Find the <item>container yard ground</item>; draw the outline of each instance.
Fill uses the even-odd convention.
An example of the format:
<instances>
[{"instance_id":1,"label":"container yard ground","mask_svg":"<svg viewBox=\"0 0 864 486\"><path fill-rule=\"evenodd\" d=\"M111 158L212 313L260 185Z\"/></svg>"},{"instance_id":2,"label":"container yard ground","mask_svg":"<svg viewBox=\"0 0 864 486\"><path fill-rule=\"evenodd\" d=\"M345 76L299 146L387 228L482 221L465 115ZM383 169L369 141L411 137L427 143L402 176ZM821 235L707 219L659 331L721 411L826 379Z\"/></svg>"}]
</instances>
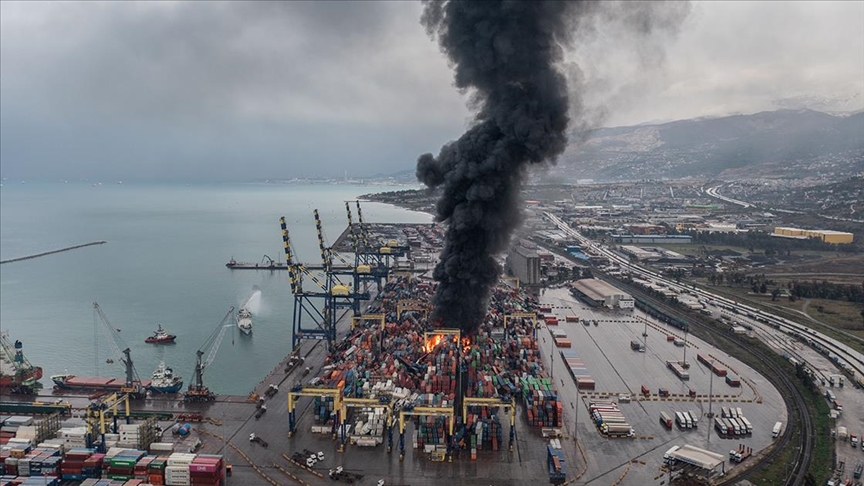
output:
<instances>
[{"instance_id":1,"label":"container yard ground","mask_svg":"<svg viewBox=\"0 0 864 486\"><path fill-rule=\"evenodd\" d=\"M689 335L687 353L690 381L680 381L666 365L666 361L682 361L683 349L666 340L666 334L684 335L676 329L654 320L637 310L622 311L591 308L573 298L566 289L546 289L540 299L541 305L551 304L560 324L548 328L564 330L596 383L595 393L580 391L582 402L578 411L578 436L588 455L588 470L577 484L608 484L626 473L620 484L658 484L666 478L660 474L663 454L673 445L689 444L726 455L741 443L753 448L755 455L772 443L771 430L776 421L786 422L787 412L779 392L755 371L707 343ZM718 417L723 406L741 407L744 415L753 425L754 432L751 436L720 438L707 416L711 371L697 361L697 353L710 354L722 361L726 369L742 378L741 388L729 387L722 377L713 376L713 411ZM637 433L638 439L606 439L601 436L591 421L587 408L590 397L600 396L605 392L616 395L626 393L633 397L632 403L619 403L619 407ZM544 325L539 332L543 356L554 356L554 364L546 364L552 369L561 399L572 406L564 406L568 431L574 430L574 408L578 402L576 385L553 343L549 329ZM692 411L700 416L698 429L681 429L676 424L671 431L659 423L659 411ZM649 320L646 353L630 350L630 340L643 341L644 322L640 318ZM650 399L640 399L640 388L644 383L652 393ZM660 401L658 388L667 388L674 397ZM565 323L566 315L579 315L580 323ZM689 389L696 390L697 400L686 398ZM727 462L726 471L732 473L737 466ZM585 320L598 320L598 325L584 325ZM631 463L634 458L646 463Z\"/></svg>"}]
</instances>

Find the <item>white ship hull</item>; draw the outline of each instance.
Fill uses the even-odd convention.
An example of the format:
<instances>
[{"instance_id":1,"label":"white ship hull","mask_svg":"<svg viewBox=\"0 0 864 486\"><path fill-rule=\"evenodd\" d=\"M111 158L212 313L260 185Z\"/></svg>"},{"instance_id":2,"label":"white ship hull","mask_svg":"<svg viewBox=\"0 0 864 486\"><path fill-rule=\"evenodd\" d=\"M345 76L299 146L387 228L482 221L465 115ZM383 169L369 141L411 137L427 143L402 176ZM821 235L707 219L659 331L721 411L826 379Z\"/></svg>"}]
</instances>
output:
<instances>
[{"instance_id":1,"label":"white ship hull","mask_svg":"<svg viewBox=\"0 0 864 486\"><path fill-rule=\"evenodd\" d=\"M244 308L239 311L238 315L237 326L241 333L248 335L252 333L252 318L251 312Z\"/></svg>"}]
</instances>

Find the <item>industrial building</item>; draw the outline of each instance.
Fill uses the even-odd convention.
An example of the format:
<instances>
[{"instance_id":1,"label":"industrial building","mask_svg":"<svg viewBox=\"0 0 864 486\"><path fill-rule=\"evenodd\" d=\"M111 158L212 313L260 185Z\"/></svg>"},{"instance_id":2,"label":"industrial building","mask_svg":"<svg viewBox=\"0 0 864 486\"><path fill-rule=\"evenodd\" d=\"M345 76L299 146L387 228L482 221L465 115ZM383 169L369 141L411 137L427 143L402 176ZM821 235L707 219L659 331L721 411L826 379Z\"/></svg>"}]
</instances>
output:
<instances>
[{"instance_id":1,"label":"industrial building","mask_svg":"<svg viewBox=\"0 0 864 486\"><path fill-rule=\"evenodd\" d=\"M519 279L520 284L525 285L534 285L540 283L540 257L534 244L524 240L522 240L511 247L506 260L507 267L510 273Z\"/></svg>"},{"instance_id":2,"label":"industrial building","mask_svg":"<svg viewBox=\"0 0 864 486\"><path fill-rule=\"evenodd\" d=\"M684 445L677 450L670 453L670 459L674 460L675 466L672 467L677 471L689 473L695 476L700 476L708 479L718 474L725 475L725 457L721 454L717 453L690 445ZM718 471L718 465L721 469Z\"/></svg>"},{"instance_id":3,"label":"industrial building","mask_svg":"<svg viewBox=\"0 0 864 486\"><path fill-rule=\"evenodd\" d=\"M772 236L798 239L817 238L821 239L823 242L833 244L852 244L854 236L852 233L829 230L811 230L789 227L775 227Z\"/></svg>"},{"instance_id":4,"label":"industrial building","mask_svg":"<svg viewBox=\"0 0 864 486\"><path fill-rule=\"evenodd\" d=\"M672 263L686 260L686 256L673 251L655 247L640 247L629 245L624 245L619 248L622 253L635 258L640 261L651 261L663 263L664 262Z\"/></svg>"},{"instance_id":5,"label":"industrial building","mask_svg":"<svg viewBox=\"0 0 864 486\"><path fill-rule=\"evenodd\" d=\"M634 300L630 295L601 280L593 279L581 279L571 284L571 291L586 302L594 306L604 306L609 308L632 309L634 306Z\"/></svg>"},{"instance_id":6,"label":"industrial building","mask_svg":"<svg viewBox=\"0 0 864 486\"><path fill-rule=\"evenodd\" d=\"M616 234L611 235L615 243L625 244L629 243L642 244L688 244L692 242L692 237L688 235L625 235Z\"/></svg>"}]
</instances>

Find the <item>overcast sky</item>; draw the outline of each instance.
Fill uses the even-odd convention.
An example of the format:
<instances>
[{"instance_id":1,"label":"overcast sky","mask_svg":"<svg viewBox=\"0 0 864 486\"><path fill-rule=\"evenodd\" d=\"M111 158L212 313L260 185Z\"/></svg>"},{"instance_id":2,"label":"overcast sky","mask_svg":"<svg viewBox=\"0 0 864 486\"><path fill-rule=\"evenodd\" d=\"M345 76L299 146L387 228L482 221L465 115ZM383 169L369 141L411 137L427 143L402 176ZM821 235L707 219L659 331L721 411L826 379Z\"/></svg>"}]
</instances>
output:
<instances>
[{"instance_id":1,"label":"overcast sky","mask_svg":"<svg viewBox=\"0 0 864 486\"><path fill-rule=\"evenodd\" d=\"M356 176L412 170L420 153L437 152L442 144L459 136L471 120L467 97L453 89L451 68L419 23L421 5L410 2L219 2L1 2L0 7L0 175L13 179L180 180L248 180L319 176ZM634 46L624 33L600 25L592 36L583 37L567 58L582 68L585 101L596 122L608 126L806 106L829 110L858 110L864 106L864 2L716 2L694 3L679 32Z\"/></svg>"}]
</instances>

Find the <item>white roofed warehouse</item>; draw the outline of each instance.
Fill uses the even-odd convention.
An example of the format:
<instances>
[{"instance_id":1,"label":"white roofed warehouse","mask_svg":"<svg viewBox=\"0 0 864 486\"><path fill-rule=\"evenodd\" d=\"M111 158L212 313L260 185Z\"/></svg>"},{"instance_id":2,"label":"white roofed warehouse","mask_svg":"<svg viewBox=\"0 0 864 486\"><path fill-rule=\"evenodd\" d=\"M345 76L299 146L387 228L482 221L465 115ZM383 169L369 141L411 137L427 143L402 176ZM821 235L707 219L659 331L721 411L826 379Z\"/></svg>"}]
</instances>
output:
<instances>
[{"instance_id":1,"label":"white roofed warehouse","mask_svg":"<svg viewBox=\"0 0 864 486\"><path fill-rule=\"evenodd\" d=\"M635 306L632 296L602 280L590 278L592 279L581 279L571 284L571 292L576 296L592 306L601 307L627 309L631 309Z\"/></svg>"}]
</instances>

